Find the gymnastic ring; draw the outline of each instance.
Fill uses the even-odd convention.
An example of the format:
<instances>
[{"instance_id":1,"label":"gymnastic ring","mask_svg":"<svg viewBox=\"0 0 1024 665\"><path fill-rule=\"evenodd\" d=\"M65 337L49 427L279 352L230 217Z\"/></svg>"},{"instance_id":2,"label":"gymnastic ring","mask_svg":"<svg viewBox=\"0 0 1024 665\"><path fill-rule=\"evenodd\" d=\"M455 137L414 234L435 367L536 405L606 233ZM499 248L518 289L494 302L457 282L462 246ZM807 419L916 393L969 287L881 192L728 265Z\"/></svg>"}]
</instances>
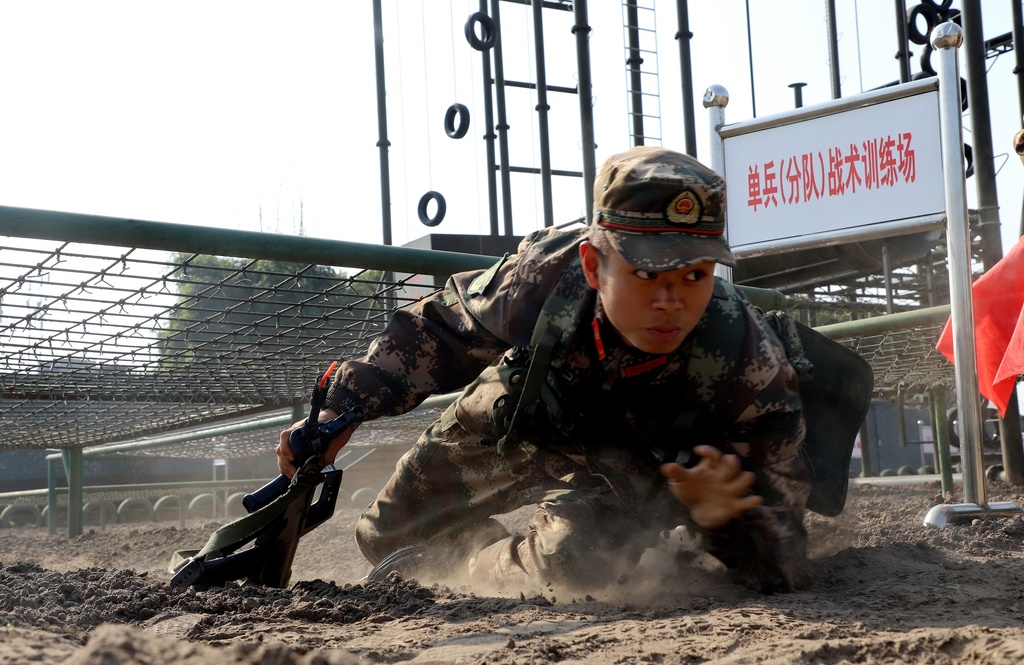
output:
<instances>
[{"instance_id":1,"label":"gymnastic ring","mask_svg":"<svg viewBox=\"0 0 1024 665\"><path fill-rule=\"evenodd\" d=\"M444 124L447 136L454 139L461 139L466 135L469 125L469 110L464 104L456 103L450 106L446 113ZM459 117L459 123L457 127L455 125L455 118Z\"/></svg>"},{"instance_id":2,"label":"gymnastic ring","mask_svg":"<svg viewBox=\"0 0 1024 665\"><path fill-rule=\"evenodd\" d=\"M444 197L438 191L427 191L421 198L418 205L418 216L422 224L429 227L434 227L438 225L442 222L446 212L446 202ZM427 210L429 204L431 200L435 201L437 205L437 211L433 217L429 216Z\"/></svg>"},{"instance_id":3,"label":"gymnastic ring","mask_svg":"<svg viewBox=\"0 0 1024 665\"><path fill-rule=\"evenodd\" d=\"M479 51L484 51L491 48L495 45L497 37L493 20L483 11L472 13L465 24L465 34L468 41L472 48ZM477 37L475 27L479 23L481 31L481 37Z\"/></svg>"}]
</instances>

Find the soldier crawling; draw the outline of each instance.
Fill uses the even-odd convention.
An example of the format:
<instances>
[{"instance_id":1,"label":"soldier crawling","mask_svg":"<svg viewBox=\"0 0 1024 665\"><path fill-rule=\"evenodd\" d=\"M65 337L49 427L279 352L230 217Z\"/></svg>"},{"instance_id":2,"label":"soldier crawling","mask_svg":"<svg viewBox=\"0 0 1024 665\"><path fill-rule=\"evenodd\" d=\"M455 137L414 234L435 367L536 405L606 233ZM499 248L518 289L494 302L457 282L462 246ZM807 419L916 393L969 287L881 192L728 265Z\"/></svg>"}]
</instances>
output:
<instances>
[{"instance_id":1,"label":"soldier crawling","mask_svg":"<svg viewBox=\"0 0 1024 665\"><path fill-rule=\"evenodd\" d=\"M594 186L594 224L569 233L548 229L526 236L515 255L504 257L488 270L454 274L443 291L394 316L364 358L343 363L335 375L321 421L362 405L370 418L406 413L429 395L466 389L399 462L393 476L358 521L355 538L378 580L392 570L413 576L431 562L444 562L448 570L509 591L535 592L545 589L598 590L630 570L663 531L684 525L745 584L766 593L789 590L799 584L807 550L803 518L810 487L808 472L798 453L806 433L796 375L779 341L756 310L729 283L714 276L715 264L736 264L724 237L725 182L688 155L642 146L611 157L602 165ZM513 535L495 517L528 505L537 505L528 533ZM276 454L282 474L294 474L286 430ZM324 457L330 463L351 437L351 430L334 439Z\"/></svg>"}]
</instances>

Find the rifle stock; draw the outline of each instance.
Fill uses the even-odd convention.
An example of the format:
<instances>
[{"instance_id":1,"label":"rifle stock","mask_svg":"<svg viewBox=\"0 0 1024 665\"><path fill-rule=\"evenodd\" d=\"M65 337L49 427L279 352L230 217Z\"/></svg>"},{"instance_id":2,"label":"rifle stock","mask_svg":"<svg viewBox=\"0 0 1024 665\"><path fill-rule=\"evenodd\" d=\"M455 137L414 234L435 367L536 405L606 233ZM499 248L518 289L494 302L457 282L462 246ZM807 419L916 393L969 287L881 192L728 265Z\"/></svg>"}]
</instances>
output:
<instances>
[{"instance_id":1,"label":"rifle stock","mask_svg":"<svg viewBox=\"0 0 1024 665\"><path fill-rule=\"evenodd\" d=\"M172 574L171 587L183 587L197 584L216 585L243 578L272 587L288 586L294 556L301 537L333 516L343 473L331 465L322 468L322 453L331 440L362 421L366 411L360 407L322 424L317 421L325 397L327 380L334 368L334 364L314 385L310 413L303 427L293 430L289 442L298 470L291 479L282 474L241 501L248 514L218 529L201 550L176 552L168 569ZM317 486L322 486L317 501L313 502ZM248 542L254 543L248 549L236 551Z\"/></svg>"}]
</instances>

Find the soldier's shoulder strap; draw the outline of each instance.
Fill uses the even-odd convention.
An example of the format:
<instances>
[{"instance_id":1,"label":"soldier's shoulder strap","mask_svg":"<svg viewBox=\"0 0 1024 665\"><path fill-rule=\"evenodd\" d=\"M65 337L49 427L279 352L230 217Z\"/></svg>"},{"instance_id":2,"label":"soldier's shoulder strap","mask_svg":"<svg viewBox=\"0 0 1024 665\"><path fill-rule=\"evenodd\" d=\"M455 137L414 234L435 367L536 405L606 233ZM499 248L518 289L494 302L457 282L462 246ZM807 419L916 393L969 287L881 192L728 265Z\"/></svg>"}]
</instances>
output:
<instances>
[{"instance_id":1,"label":"soldier's shoulder strap","mask_svg":"<svg viewBox=\"0 0 1024 665\"><path fill-rule=\"evenodd\" d=\"M566 267L546 299L537 319L529 347L530 363L526 378L506 434L498 442L499 450L503 452L516 425L527 409L541 397L544 385L551 366L557 362L556 357L557 349L566 349L579 323L588 298L588 286L583 276L581 260L577 256Z\"/></svg>"}]
</instances>

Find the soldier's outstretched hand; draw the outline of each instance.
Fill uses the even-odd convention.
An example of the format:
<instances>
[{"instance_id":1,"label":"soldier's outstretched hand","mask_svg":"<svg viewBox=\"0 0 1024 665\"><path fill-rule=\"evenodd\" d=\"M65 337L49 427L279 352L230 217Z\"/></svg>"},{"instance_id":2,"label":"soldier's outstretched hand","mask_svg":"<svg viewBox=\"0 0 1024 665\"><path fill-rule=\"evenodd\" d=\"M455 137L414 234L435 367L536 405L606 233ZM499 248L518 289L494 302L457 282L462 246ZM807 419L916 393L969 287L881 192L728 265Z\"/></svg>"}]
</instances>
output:
<instances>
[{"instance_id":1,"label":"soldier's outstretched hand","mask_svg":"<svg viewBox=\"0 0 1024 665\"><path fill-rule=\"evenodd\" d=\"M752 472L742 470L739 458L731 454L723 455L718 449L711 446L702 445L694 447L693 452L702 459L697 465L688 469L677 463L669 463L661 465L661 473L668 481L668 487L675 498L688 509L694 522L702 528L709 530L719 529L744 512L762 504L762 497L749 494L756 477Z\"/></svg>"}]
</instances>

